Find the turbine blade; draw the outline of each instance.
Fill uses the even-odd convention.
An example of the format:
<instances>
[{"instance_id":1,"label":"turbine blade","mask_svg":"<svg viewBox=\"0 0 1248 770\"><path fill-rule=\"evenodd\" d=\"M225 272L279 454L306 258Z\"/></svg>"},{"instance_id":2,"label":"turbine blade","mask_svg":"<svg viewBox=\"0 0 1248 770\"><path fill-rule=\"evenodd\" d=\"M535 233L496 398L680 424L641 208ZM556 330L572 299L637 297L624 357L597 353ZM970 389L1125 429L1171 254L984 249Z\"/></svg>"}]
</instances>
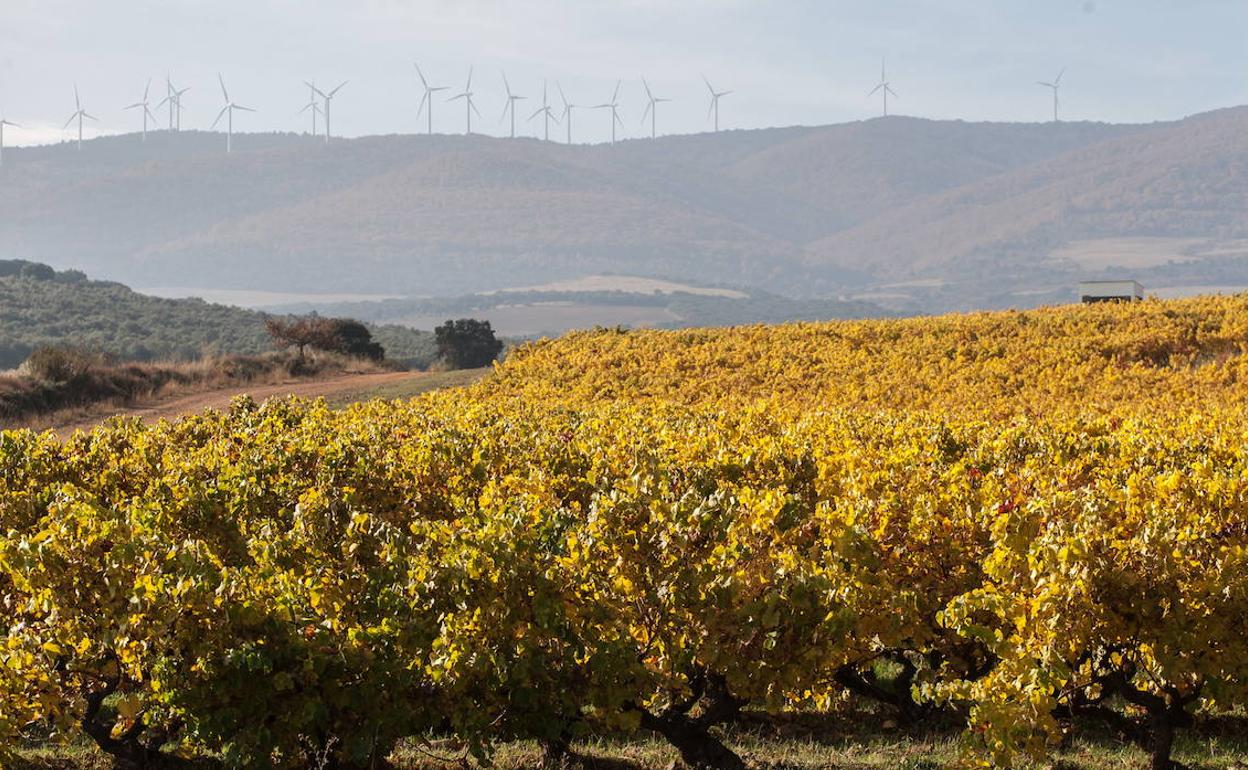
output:
<instances>
[{"instance_id":1,"label":"turbine blade","mask_svg":"<svg viewBox=\"0 0 1248 770\"><path fill-rule=\"evenodd\" d=\"M547 108L543 107L545 108L540 108L532 113L527 119L527 121L531 121L539 115L543 114Z\"/></svg>"},{"instance_id":2,"label":"turbine blade","mask_svg":"<svg viewBox=\"0 0 1248 770\"><path fill-rule=\"evenodd\" d=\"M426 103L431 101L431 91L426 90L419 104L417 117L419 118L422 115L426 105Z\"/></svg>"},{"instance_id":3,"label":"turbine blade","mask_svg":"<svg viewBox=\"0 0 1248 770\"><path fill-rule=\"evenodd\" d=\"M882 82L869 92L868 96L871 96L878 92L878 91L886 86Z\"/></svg>"},{"instance_id":4,"label":"turbine blade","mask_svg":"<svg viewBox=\"0 0 1248 770\"><path fill-rule=\"evenodd\" d=\"M81 107L79 95L79 91L77 86L75 83L74 88L76 107L77 110L81 110Z\"/></svg>"},{"instance_id":5,"label":"turbine blade","mask_svg":"<svg viewBox=\"0 0 1248 770\"><path fill-rule=\"evenodd\" d=\"M151 78L149 78L146 85L143 100L145 104L148 100L150 89L151 82Z\"/></svg>"},{"instance_id":6,"label":"turbine blade","mask_svg":"<svg viewBox=\"0 0 1248 770\"><path fill-rule=\"evenodd\" d=\"M469 70L465 92L471 91L471 85L473 74L474 69L471 65Z\"/></svg>"},{"instance_id":7,"label":"turbine blade","mask_svg":"<svg viewBox=\"0 0 1248 770\"><path fill-rule=\"evenodd\" d=\"M645 78L643 76L643 86L649 101L653 103L654 98L652 93Z\"/></svg>"},{"instance_id":8,"label":"turbine blade","mask_svg":"<svg viewBox=\"0 0 1248 770\"><path fill-rule=\"evenodd\" d=\"M145 106L145 103L140 102L127 106L122 109L129 110L134 109Z\"/></svg>"},{"instance_id":9,"label":"turbine blade","mask_svg":"<svg viewBox=\"0 0 1248 770\"><path fill-rule=\"evenodd\" d=\"M247 107L240 105L232 105L233 108L236 109L248 112L256 112L256 110L252 108Z\"/></svg>"},{"instance_id":10,"label":"turbine blade","mask_svg":"<svg viewBox=\"0 0 1248 770\"><path fill-rule=\"evenodd\" d=\"M1064 76L1065 67L1059 73L1054 82L1055 86L1060 84L1063 74Z\"/></svg>"},{"instance_id":11,"label":"turbine blade","mask_svg":"<svg viewBox=\"0 0 1248 770\"><path fill-rule=\"evenodd\" d=\"M171 97L167 96L158 103L158 104L154 106L158 109L171 100Z\"/></svg>"},{"instance_id":12,"label":"turbine blade","mask_svg":"<svg viewBox=\"0 0 1248 770\"><path fill-rule=\"evenodd\" d=\"M713 88L704 74L701 77L709 92L713 95L715 93Z\"/></svg>"},{"instance_id":13,"label":"turbine blade","mask_svg":"<svg viewBox=\"0 0 1248 770\"><path fill-rule=\"evenodd\" d=\"M344 81L330 91L326 97L327 98L331 98L340 90L347 85L348 81Z\"/></svg>"},{"instance_id":14,"label":"turbine blade","mask_svg":"<svg viewBox=\"0 0 1248 770\"><path fill-rule=\"evenodd\" d=\"M654 105L654 101L652 98L647 104L645 111L644 111L640 121L643 125L650 113L653 109Z\"/></svg>"},{"instance_id":15,"label":"turbine blade","mask_svg":"<svg viewBox=\"0 0 1248 770\"><path fill-rule=\"evenodd\" d=\"M482 117L482 116L478 109L473 101L469 97L468 103L469 107L478 117Z\"/></svg>"},{"instance_id":16,"label":"turbine blade","mask_svg":"<svg viewBox=\"0 0 1248 770\"><path fill-rule=\"evenodd\" d=\"M223 107L212 124L209 130L215 129L218 124L223 116L231 109L228 105L225 107Z\"/></svg>"},{"instance_id":17,"label":"turbine blade","mask_svg":"<svg viewBox=\"0 0 1248 770\"><path fill-rule=\"evenodd\" d=\"M225 100L228 104L230 100L222 75L218 72L218 78L223 94Z\"/></svg>"},{"instance_id":18,"label":"turbine blade","mask_svg":"<svg viewBox=\"0 0 1248 770\"><path fill-rule=\"evenodd\" d=\"M621 88L622 84L622 80L617 80L617 83L613 92L611 100L612 105L618 101L619 92Z\"/></svg>"},{"instance_id":19,"label":"turbine blade","mask_svg":"<svg viewBox=\"0 0 1248 770\"><path fill-rule=\"evenodd\" d=\"M557 80L557 88L559 92L561 99L564 104L566 109L569 105L568 101L560 84Z\"/></svg>"},{"instance_id":20,"label":"turbine blade","mask_svg":"<svg viewBox=\"0 0 1248 770\"><path fill-rule=\"evenodd\" d=\"M501 74L504 81L505 86L505 90L509 98L512 96L512 93L504 70Z\"/></svg>"},{"instance_id":21,"label":"turbine blade","mask_svg":"<svg viewBox=\"0 0 1248 770\"><path fill-rule=\"evenodd\" d=\"M417 72L423 87L427 90L429 89L428 83L419 66L418 63L414 63L414 66Z\"/></svg>"},{"instance_id":22,"label":"turbine blade","mask_svg":"<svg viewBox=\"0 0 1248 770\"><path fill-rule=\"evenodd\" d=\"M465 93L461 93L450 98L446 101L451 102L456 101L467 97L468 95Z\"/></svg>"},{"instance_id":23,"label":"turbine blade","mask_svg":"<svg viewBox=\"0 0 1248 770\"><path fill-rule=\"evenodd\" d=\"M77 111L75 114L71 115L64 125L63 130L69 127L78 116Z\"/></svg>"},{"instance_id":24,"label":"turbine blade","mask_svg":"<svg viewBox=\"0 0 1248 770\"><path fill-rule=\"evenodd\" d=\"M83 117L84 117L90 120L98 122L98 118L95 117L84 111L82 113Z\"/></svg>"}]
</instances>

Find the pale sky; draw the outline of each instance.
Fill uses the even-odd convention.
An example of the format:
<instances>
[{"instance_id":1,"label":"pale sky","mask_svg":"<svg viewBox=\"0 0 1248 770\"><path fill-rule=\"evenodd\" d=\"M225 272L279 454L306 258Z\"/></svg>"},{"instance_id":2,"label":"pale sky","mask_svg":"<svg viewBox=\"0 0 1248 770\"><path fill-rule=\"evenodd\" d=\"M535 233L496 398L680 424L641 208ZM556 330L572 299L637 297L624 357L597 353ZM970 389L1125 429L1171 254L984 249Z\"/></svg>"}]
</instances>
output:
<instances>
[{"instance_id":1,"label":"pale sky","mask_svg":"<svg viewBox=\"0 0 1248 770\"><path fill-rule=\"evenodd\" d=\"M526 0L4 0L0 12L0 115L23 126L6 132L6 144L29 144L70 138L61 127L73 111L73 85L79 84L84 108L101 120L89 129L110 133L138 130L139 114L121 109L140 98L147 78L153 78L152 103L163 96L165 74L192 90L186 95L183 128L208 128L223 102L215 77L221 71L235 101L259 110L236 118L236 131L307 131L308 120L296 114L308 98L304 78L327 84L350 81L334 102L334 134L352 136L423 130L414 62L436 83L454 87L435 102L435 131L463 132L463 103L447 104L443 97L462 88L470 65L475 66L474 91L483 119L474 120L474 132L504 135L502 70L527 101L520 103L524 119L539 105L543 78L549 79L552 103L558 107L557 80L576 104L607 101L621 78L622 137L644 135L642 75L658 95L675 100L660 107L659 133L707 131L708 97L699 73L730 94L721 103L723 128L826 124L873 117L881 105L866 95L878 80L882 56L898 98L889 107L897 113L943 119L1037 121L1051 117L1051 96L1035 81L1052 79L1064 67L1062 118L1130 122L1164 120L1248 102L1248 0ZM603 141L611 135L607 111L577 113L576 141ZM524 133L540 131L539 121L521 122Z\"/></svg>"}]
</instances>

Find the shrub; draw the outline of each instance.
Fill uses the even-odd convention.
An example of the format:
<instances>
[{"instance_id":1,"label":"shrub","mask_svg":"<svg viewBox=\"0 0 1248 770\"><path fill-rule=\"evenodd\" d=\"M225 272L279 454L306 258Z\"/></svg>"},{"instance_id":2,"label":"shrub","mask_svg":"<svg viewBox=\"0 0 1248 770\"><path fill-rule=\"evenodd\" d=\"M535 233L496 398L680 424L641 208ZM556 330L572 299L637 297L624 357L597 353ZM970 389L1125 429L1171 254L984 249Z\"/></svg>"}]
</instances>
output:
<instances>
[{"instance_id":1,"label":"shrub","mask_svg":"<svg viewBox=\"0 0 1248 770\"><path fill-rule=\"evenodd\" d=\"M109 363L107 357L103 353L76 346L64 345L62 346L46 346L35 349L21 366L23 373L41 380L60 383L74 380L87 374L94 368L105 366Z\"/></svg>"}]
</instances>

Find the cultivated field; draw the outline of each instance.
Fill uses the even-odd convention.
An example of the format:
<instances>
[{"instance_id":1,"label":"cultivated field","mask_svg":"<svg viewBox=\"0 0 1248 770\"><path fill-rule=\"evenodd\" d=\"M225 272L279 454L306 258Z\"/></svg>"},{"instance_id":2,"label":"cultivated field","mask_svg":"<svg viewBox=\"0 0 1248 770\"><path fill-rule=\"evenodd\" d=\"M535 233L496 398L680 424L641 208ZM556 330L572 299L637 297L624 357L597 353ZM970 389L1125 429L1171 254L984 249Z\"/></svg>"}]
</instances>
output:
<instances>
[{"instance_id":1,"label":"cultivated field","mask_svg":"<svg viewBox=\"0 0 1248 770\"><path fill-rule=\"evenodd\" d=\"M1248 448L1248 297L1223 297L927 318L662 332L599 330L526 346L482 382L405 401L371 401L336 410L321 402L236 400L228 410L157 425L115 423L63 443L51 436L7 432L0 441L0 590L6 646L0 648L0 753L84 764L103 751L132 764L222 763L232 767L430 767L471 760L518 768L590 758L608 767L660 768L676 758L693 767L933 767L958 763L1100 767L1242 766L1248 687Z\"/></svg>"}]
</instances>

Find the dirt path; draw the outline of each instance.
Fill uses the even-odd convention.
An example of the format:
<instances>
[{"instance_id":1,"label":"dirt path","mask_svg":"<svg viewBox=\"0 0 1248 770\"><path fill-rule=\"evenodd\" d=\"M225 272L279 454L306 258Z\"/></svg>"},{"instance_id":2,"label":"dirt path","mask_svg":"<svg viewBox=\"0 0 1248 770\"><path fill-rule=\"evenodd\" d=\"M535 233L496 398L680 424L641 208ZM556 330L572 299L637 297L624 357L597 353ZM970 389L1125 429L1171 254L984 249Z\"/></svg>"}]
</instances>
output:
<instances>
[{"instance_id":1,"label":"dirt path","mask_svg":"<svg viewBox=\"0 0 1248 770\"><path fill-rule=\"evenodd\" d=\"M67 422L42 426L53 429L64 438L79 430L89 430L110 416L121 415L138 417L147 423L201 412L213 408L224 408L238 395L249 394L259 402L271 397L292 395L304 398L332 397L347 393L359 393L383 386L389 386L426 375L422 372L387 372L372 374L349 374L322 380L293 380L288 383L216 389L131 405L118 410L87 415L76 414Z\"/></svg>"}]
</instances>

